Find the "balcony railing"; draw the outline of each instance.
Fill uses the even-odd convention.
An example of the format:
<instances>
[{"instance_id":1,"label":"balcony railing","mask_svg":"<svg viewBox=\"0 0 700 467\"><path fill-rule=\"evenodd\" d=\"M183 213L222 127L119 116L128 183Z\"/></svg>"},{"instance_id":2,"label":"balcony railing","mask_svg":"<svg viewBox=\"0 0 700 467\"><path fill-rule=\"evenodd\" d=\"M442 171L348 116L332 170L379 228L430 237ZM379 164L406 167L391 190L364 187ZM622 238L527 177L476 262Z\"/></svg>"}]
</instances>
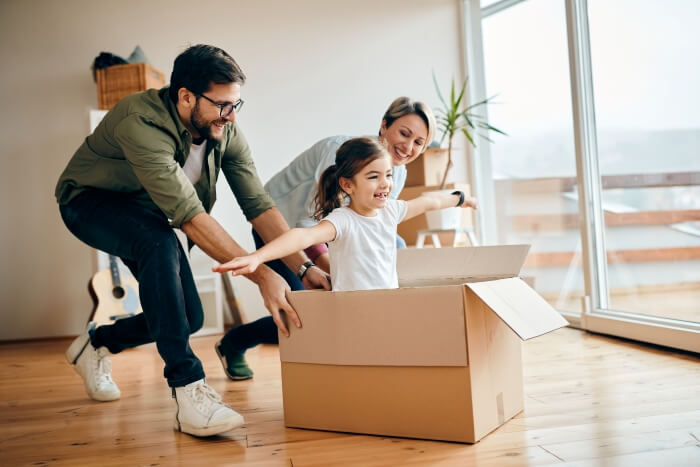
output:
<instances>
[{"instance_id":1,"label":"balcony railing","mask_svg":"<svg viewBox=\"0 0 700 467\"><path fill-rule=\"evenodd\" d=\"M692 191L683 190L691 195L682 203L668 203L669 193L665 189L665 199L660 203L647 203L648 211L644 206L635 208L616 202L606 203L606 194L623 193L627 190L664 189L700 186L700 172L674 172L666 173L614 175L602 176L604 219L606 234L606 252L608 267L616 272L613 276L626 278L625 283L609 284L611 303L618 309L696 321L700 320L700 227L700 197ZM583 293L581 279L574 283L557 283L557 268L579 271L573 275L580 279L581 252L578 240L581 218L578 213L576 177L496 180L498 227L501 243L529 242L534 244L523 268L534 277L536 288L543 287L541 293L554 304L575 309L580 308L580 297ZM650 273L651 263L659 263L658 280ZM557 237L557 245L550 247L544 239ZM673 241L666 242L658 233L672 237ZM674 307L663 306L669 299L674 300ZM674 205L669 209L659 210L659 206ZM629 285L642 276L640 283Z\"/></svg>"}]
</instances>

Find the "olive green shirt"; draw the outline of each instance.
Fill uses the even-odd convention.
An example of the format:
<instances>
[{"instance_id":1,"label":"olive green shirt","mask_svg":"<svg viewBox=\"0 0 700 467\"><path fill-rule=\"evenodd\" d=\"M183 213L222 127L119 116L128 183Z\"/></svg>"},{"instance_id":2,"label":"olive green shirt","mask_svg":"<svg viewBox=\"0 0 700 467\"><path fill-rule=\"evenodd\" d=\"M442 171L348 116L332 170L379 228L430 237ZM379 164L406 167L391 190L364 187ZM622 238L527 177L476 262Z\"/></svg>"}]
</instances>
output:
<instances>
[{"instance_id":1,"label":"olive green shirt","mask_svg":"<svg viewBox=\"0 0 700 467\"><path fill-rule=\"evenodd\" d=\"M216 182L220 169L223 173L248 221L270 208L274 207L274 203L264 189L256 171L247 141L236 123L227 125L220 143L207 142L200 181L193 185L182 169L189 155L192 137L180 120L175 105L168 96L168 86L160 90L153 89L126 97L110 110L92 134L88 136L72 157L59 179L55 193L59 204L67 204L79 194L91 188L120 192L147 207L160 210L170 219L172 227L179 227L201 212L210 212L216 199Z\"/></svg>"}]
</instances>

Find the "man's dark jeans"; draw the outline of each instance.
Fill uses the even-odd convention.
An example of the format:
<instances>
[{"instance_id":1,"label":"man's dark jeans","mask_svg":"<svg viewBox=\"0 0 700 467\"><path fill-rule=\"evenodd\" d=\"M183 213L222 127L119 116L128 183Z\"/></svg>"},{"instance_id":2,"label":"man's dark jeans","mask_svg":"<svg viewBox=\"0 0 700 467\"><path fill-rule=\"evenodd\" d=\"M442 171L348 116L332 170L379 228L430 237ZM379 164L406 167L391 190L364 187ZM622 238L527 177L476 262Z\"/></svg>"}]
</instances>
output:
<instances>
[{"instance_id":1,"label":"man's dark jeans","mask_svg":"<svg viewBox=\"0 0 700 467\"><path fill-rule=\"evenodd\" d=\"M61 215L68 229L78 238L90 246L120 258L139 281L139 294L143 313L132 317L121 319L112 324L98 327L90 340L95 347L105 346L113 353L155 341L158 350L165 363L164 375L170 387L180 387L205 377L200 360L194 355L189 343L189 335L201 328L203 321L203 311L186 254L164 214L144 207L122 193L92 189L82 193L66 205L60 206Z\"/></svg>"}]
</instances>

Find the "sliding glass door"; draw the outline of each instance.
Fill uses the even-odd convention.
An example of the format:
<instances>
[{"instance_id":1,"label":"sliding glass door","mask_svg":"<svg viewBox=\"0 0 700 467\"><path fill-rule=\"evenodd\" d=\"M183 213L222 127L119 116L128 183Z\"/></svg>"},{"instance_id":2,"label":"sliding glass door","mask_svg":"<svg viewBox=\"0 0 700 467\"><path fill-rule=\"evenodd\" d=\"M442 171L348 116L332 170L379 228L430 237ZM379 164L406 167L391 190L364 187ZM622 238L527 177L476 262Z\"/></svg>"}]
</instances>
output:
<instances>
[{"instance_id":1,"label":"sliding glass door","mask_svg":"<svg viewBox=\"0 0 700 467\"><path fill-rule=\"evenodd\" d=\"M578 206L574 195L576 188L576 162L574 150L567 50L565 9L563 0L524 2L482 19L486 94L494 97L489 109L489 120L493 125L506 132L508 136L494 135L490 150L494 188L497 243L528 243L531 249L522 272L524 278L557 309L572 315L580 314L581 298L584 294L583 272L580 259L581 245L578 227Z\"/></svg>"},{"instance_id":2,"label":"sliding glass door","mask_svg":"<svg viewBox=\"0 0 700 467\"><path fill-rule=\"evenodd\" d=\"M490 122L510 135L496 138L485 153L489 156L497 218L497 243L527 242L533 245L524 272L537 291L574 323L590 330L696 351L700 351L700 90L700 65L694 45L700 42L700 30L695 23L700 15L700 3L691 0L668 2L621 0L504 0L493 2L467 0L467 13L481 15L482 63L471 61L470 75L483 74L486 95L497 94L497 104L489 107Z\"/></svg>"},{"instance_id":3,"label":"sliding glass door","mask_svg":"<svg viewBox=\"0 0 700 467\"><path fill-rule=\"evenodd\" d=\"M700 80L700 63L695 45L700 41L697 19L700 15L700 3L693 0L666 2L619 0L612 2L601 0L588 0L586 9L590 50L590 62L597 134L598 182L606 274L599 315L608 321L593 321L597 330L624 328L619 322L631 321L653 326L639 336L648 339L664 328L695 329L700 322L700 137L700 92L697 84ZM660 338L662 344L673 345Z\"/></svg>"}]
</instances>

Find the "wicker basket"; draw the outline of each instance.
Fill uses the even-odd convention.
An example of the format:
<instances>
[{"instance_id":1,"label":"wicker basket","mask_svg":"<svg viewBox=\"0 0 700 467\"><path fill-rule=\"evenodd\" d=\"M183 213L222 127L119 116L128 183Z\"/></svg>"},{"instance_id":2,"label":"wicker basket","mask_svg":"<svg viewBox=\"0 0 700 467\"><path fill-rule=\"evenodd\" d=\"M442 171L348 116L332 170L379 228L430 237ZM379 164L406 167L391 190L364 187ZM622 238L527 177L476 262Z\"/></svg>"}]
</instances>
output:
<instances>
[{"instance_id":1,"label":"wicker basket","mask_svg":"<svg viewBox=\"0 0 700 467\"><path fill-rule=\"evenodd\" d=\"M165 84L165 75L160 71L145 63L134 63L136 64L115 65L110 67L97 70L96 75L97 81L98 103L99 109L106 110L110 109L122 98L133 93L146 90L152 88L162 88Z\"/></svg>"}]
</instances>

